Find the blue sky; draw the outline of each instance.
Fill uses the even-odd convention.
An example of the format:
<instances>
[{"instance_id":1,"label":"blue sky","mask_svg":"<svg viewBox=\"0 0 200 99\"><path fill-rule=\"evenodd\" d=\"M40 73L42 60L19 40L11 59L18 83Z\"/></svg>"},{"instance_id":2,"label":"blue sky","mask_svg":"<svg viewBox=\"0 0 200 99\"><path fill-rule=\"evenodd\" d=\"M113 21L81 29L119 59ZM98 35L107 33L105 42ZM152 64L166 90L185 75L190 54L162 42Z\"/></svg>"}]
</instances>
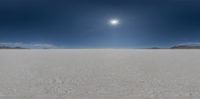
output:
<instances>
[{"instance_id":1,"label":"blue sky","mask_svg":"<svg viewBox=\"0 0 200 99\"><path fill-rule=\"evenodd\" d=\"M0 43L9 43L38 44L46 44L68 48L137 48L160 47L167 47L175 45L175 44L191 42L200 42L200 1L196 0L0 0ZM120 20L120 24L114 27L107 23L113 18L116 18Z\"/></svg>"}]
</instances>

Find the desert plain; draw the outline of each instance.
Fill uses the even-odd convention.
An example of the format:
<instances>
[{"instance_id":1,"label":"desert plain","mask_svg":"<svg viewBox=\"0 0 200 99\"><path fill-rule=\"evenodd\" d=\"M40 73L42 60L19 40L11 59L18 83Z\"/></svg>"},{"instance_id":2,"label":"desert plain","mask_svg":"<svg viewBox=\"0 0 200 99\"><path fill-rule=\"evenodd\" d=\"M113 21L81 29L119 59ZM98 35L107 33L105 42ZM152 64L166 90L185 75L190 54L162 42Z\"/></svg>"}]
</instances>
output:
<instances>
[{"instance_id":1,"label":"desert plain","mask_svg":"<svg viewBox=\"0 0 200 99\"><path fill-rule=\"evenodd\" d=\"M164 49L160 50L150 49L54 49L40 50L26 49L16 50L18 49L8 50L0 50L0 99L200 99L200 50L172 50Z\"/></svg>"}]
</instances>

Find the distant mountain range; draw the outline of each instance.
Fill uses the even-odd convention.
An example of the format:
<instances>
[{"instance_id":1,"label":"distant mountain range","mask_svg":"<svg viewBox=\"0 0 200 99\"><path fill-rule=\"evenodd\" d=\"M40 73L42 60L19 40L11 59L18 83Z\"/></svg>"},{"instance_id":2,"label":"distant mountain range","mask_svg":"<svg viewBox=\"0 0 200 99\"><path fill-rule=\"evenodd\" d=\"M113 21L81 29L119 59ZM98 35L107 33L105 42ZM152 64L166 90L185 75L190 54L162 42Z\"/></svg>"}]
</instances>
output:
<instances>
[{"instance_id":1,"label":"distant mountain range","mask_svg":"<svg viewBox=\"0 0 200 99\"><path fill-rule=\"evenodd\" d=\"M200 49L200 43L188 43L184 44L180 44L173 46L169 48L161 48L157 47L147 48L150 49Z\"/></svg>"},{"instance_id":2,"label":"distant mountain range","mask_svg":"<svg viewBox=\"0 0 200 99\"><path fill-rule=\"evenodd\" d=\"M171 49L200 49L200 44L181 44L171 47Z\"/></svg>"},{"instance_id":3,"label":"distant mountain range","mask_svg":"<svg viewBox=\"0 0 200 99\"><path fill-rule=\"evenodd\" d=\"M4 46L0 46L0 49L26 49L28 48L16 47L10 47Z\"/></svg>"},{"instance_id":4,"label":"distant mountain range","mask_svg":"<svg viewBox=\"0 0 200 99\"><path fill-rule=\"evenodd\" d=\"M10 46L0 45L0 49L27 49L22 47L16 46L12 47Z\"/></svg>"},{"instance_id":5,"label":"distant mountain range","mask_svg":"<svg viewBox=\"0 0 200 99\"><path fill-rule=\"evenodd\" d=\"M180 44L173 46L169 48L162 48L158 47L146 48L149 49L200 49L200 42L199 44L197 43L195 44ZM29 48L25 48L20 46L12 46L1 44L0 45L0 49L27 49ZM50 48L40 48L43 49L52 49Z\"/></svg>"},{"instance_id":6,"label":"distant mountain range","mask_svg":"<svg viewBox=\"0 0 200 99\"><path fill-rule=\"evenodd\" d=\"M11 43L13 42L9 43L11 42L0 42L0 49L54 49L63 48L52 44L44 43L25 43L17 42Z\"/></svg>"}]
</instances>

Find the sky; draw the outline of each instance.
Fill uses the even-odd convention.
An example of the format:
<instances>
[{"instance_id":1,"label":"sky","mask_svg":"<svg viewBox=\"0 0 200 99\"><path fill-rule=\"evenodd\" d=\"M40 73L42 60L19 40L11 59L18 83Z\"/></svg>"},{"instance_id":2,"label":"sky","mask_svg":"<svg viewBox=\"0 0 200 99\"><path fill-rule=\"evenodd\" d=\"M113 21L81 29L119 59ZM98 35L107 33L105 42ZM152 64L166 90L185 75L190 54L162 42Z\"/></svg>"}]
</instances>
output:
<instances>
[{"instance_id":1,"label":"sky","mask_svg":"<svg viewBox=\"0 0 200 99\"><path fill-rule=\"evenodd\" d=\"M138 48L161 47L168 47L182 43L196 43L200 42L200 0L0 0L0 43L9 44L17 44L26 45L30 44L35 45L41 45L56 46L64 48ZM114 19L120 22L116 25L108 23Z\"/></svg>"}]
</instances>

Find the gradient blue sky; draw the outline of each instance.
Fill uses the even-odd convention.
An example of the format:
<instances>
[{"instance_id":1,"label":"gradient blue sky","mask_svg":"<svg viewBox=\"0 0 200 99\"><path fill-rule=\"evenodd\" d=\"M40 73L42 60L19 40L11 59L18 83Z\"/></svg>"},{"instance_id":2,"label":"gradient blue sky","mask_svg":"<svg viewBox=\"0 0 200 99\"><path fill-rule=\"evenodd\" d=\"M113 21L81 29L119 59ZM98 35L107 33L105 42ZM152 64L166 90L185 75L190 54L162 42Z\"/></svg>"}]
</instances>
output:
<instances>
[{"instance_id":1,"label":"gradient blue sky","mask_svg":"<svg viewBox=\"0 0 200 99\"><path fill-rule=\"evenodd\" d=\"M42 43L69 48L137 48L160 47L168 47L179 43L200 42L200 0L0 0L0 42L7 43L24 43L28 44L35 43L42 44ZM109 25L108 22L112 18L118 18L121 24L115 27Z\"/></svg>"}]
</instances>

